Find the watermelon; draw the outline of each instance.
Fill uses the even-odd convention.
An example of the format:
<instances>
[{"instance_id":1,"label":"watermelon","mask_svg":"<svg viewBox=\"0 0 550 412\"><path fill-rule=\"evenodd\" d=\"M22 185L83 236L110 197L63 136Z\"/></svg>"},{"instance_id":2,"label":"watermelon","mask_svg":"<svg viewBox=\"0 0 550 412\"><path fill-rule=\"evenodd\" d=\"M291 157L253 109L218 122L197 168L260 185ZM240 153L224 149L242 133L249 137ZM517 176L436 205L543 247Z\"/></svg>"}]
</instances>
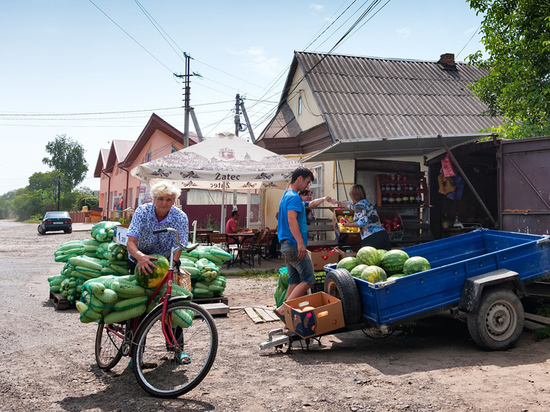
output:
<instances>
[{"instance_id":1,"label":"watermelon","mask_svg":"<svg viewBox=\"0 0 550 412\"><path fill-rule=\"evenodd\" d=\"M358 263L356 258L354 257L349 257L349 256L340 260L337 265L337 268L342 268L346 269L351 272L351 271Z\"/></svg>"},{"instance_id":2,"label":"watermelon","mask_svg":"<svg viewBox=\"0 0 550 412\"><path fill-rule=\"evenodd\" d=\"M158 258L153 262L156 266L153 273L140 275L139 271L138 266L136 266L134 274L137 283L144 288L154 288L158 286L164 279L168 272L169 268L169 262L167 258L158 254L154 254L150 256Z\"/></svg>"},{"instance_id":3,"label":"watermelon","mask_svg":"<svg viewBox=\"0 0 550 412\"><path fill-rule=\"evenodd\" d=\"M376 283L388 280L387 279L387 275L385 271L379 266L371 265L364 269L361 275L361 279L371 283Z\"/></svg>"},{"instance_id":4,"label":"watermelon","mask_svg":"<svg viewBox=\"0 0 550 412\"><path fill-rule=\"evenodd\" d=\"M374 265L379 265L381 261L381 258L377 250L373 247L369 246L365 246L358 250L356 258L359 264Z\"/></svg>"},{"instance_id":5,"label":"watermelon","mask_svg":"<svg viewBox=\"0 0 550 412\"><path fill-rule=\"evenodd\" d=\"M403 274L394 274L387 278L388 281L391 280L403 277L406 275Z\"/></svg>"},{"instance_id":6,"label":"watermelon","mask_svg":"<svg viewBox=\"0 0 550 412\"><path fill-rule=\"evenodd\" d=\"M355 277L360 278L362 273L364 269L366 269L369 265L364 264L360 264L356 266L350 271L350 274Z\"/></svg>"},{"instance_id":7,"label":"watermelon","mask_svg":"<svg viewBox=\"0 0 550 412\"><path fill-rule=\"evenodd\" d=\"M377 249L377 253L379 254L381 260L384 255L385 253L386 255L387 251L383 249Z\"/></svg>"},{"instance_id":8,"label":"watermelon","mask_svg":"<svg viewBox=\"0 0 550 412\"><path fill-rule=\"evenodd\" d=\"M409 257L407 253L402 250L394 249L386 252L382 258L380 266L390 275L401 273L403 273L403 267L405 262Z\"/></svg>"},{"instance_id":9,"label":"watermelon","mask_svg":"<svg viewBox=\"0 0 550 412\"><path fill-rule=\"evenodd\" d=\"M430 263L423 257L419 256L415 256L410 258L405 261L403 268L403 274L408 275L431 269Z\"/></svg>"}]
</instances>

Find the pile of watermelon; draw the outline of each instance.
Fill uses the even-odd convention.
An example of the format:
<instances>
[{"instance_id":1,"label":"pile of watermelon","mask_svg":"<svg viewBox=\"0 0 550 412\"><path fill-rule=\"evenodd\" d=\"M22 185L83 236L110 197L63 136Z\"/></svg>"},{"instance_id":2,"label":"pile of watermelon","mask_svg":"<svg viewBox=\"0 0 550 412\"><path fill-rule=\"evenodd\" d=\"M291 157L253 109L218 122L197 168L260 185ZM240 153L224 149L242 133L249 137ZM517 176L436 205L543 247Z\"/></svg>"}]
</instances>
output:
<instances>
[{"instance_id":1,"label":"pile of watermelon","mask_svg":"<svg viewBox=\"0 0 550 412\"><path fill-rule=\"evenodd\" d=\"M430 263L423 257L419 256L409 257L407 253L403 250L395 249L388 251L368 246L364 246L358 251L356 257L345 257L339 261L336 268L343 268L348 270L352 276L362 279L371 283L383 282L390 279L394 279L431 269Z\"/></svg>"}]
</instances>

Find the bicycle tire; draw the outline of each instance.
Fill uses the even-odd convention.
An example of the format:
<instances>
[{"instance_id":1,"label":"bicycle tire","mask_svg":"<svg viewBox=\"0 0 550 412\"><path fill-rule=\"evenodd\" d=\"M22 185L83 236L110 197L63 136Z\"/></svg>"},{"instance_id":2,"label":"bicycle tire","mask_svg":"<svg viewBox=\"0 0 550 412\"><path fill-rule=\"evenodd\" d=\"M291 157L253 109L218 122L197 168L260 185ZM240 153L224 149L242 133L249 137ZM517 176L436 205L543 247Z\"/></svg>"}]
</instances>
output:
<instances>
[{"instance_id":1,"label":"bicycle tire","mask_svg":"<svg viewBox=\"0 0 550 412\"><path fill-rule=\"evenodd\" d=\"M141 387L150 395L163 398L173 398L187 393L201 383L211 369L217 353L218 343L218 334L214 319L207 311L197 304L178 298L168 301L166 319L176 319L175 311L182 310L192 311L187 313L192 315L192 325L182 329L183 343L181 347L169 349L162 330L162 305L157 306L143 321L140 325L136 334L133 347L134 373ZM190 364L179 364L176 354L184 351L190 358Z\"/></svg>"},{"instance_id":2,"label":"bicycle tire","mask_svg":"<svg viewBox=\"0 0 550 412\"><path fill-rule=\"evenodd\" d=\"M117 365L123 355L122 350L127 323L126 322L119 324L109 324L99 323L96 334L95 347L95 352L96 362L99 367L100 368L107 371Z\"/></svg>"}]
</instances>

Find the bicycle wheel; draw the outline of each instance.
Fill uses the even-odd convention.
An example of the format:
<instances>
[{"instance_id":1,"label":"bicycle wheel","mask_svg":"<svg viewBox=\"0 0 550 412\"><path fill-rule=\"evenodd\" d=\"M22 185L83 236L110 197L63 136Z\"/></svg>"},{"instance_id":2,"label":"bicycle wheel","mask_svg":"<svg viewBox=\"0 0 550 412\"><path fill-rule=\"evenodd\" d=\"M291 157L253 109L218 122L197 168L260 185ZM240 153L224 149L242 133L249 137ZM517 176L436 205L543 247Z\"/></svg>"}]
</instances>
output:
<instances>
[{"instance_id":1,"label":"bicycle wheel","mask_svg":"<svg viewBox=\"0 0 550 412\"><path fill-rule=\"evenodd\" d=\"M126 328L126 322L119 324L108 324L100 323L96 332L95 351L96 362L99 367L104 370L110 370L117 364L123 355L122 350Z\"/></svg>"},{"instance_id":2,"label":"bicycle wheel","mask_svg":"<svg viewBox=\"0 0 550 412\"><path fill-rule=\"evenodd\" d=\"M168 301L166 320L174 328L177 339L175 346L171 346L164 336L162 329L162 305L158 306L145 318L136 335L134 342L134 372L137 379L142 388L151 395L166 398L176 397L188 392L197 386L205 377L209 371L216 356L218 344L218 334L214 320L206 310L196 304L175 298Z\"/></svg>"}]
</instances>

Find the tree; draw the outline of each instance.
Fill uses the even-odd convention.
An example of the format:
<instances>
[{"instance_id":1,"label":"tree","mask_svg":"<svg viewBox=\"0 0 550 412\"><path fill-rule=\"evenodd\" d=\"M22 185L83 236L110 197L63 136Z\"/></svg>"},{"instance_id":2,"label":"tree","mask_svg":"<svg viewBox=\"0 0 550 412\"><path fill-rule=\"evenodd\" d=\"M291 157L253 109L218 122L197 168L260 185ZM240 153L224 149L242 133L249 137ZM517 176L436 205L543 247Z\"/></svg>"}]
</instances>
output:
<instances>
[{"instance_id":1,"label":"tree","mask_svg":"<svg viewBox=\"0 0 550 412\"><path fill-rule=\"evenodd\" d=\"M470 63L488 70L488 75L482 78L472 86L473 91L489 108L489 113L494 116L501 115L505 117L507 132L515 137L541 135L550 132L548 117L550 113L550 0L467 0L477 13L484 15L481 26L482 42L488 55L487 59L483 58L481 50L469 56Z\"/></svg>"},{"instance_id":2,"label":"tree","mask_svg":"<svg viewBox=\"0 0 550 412\"><path fill-rule=\"evenodd\" d=\"M80 183L83 181L88 170L88 165L84 156L85 150L81 144L64 135L57 135L55 140L50 142L46 146L46 151L52 156L43 158L43 163L55 169L59 176L61 176L64 190L69 192Z\"/></svg>"},{"instance_id":3,"label":"tree","mask_svg":"<svg viewBox=\"0 0 550 412\"><path fill-rule=\"evenodd\" d=\"M29 184L28 189L32 191L39 190L44 190L57 191L57 172L53 171L48 173L37 172L33 173L29 178Z\"/></svg>"}]
</instances>

